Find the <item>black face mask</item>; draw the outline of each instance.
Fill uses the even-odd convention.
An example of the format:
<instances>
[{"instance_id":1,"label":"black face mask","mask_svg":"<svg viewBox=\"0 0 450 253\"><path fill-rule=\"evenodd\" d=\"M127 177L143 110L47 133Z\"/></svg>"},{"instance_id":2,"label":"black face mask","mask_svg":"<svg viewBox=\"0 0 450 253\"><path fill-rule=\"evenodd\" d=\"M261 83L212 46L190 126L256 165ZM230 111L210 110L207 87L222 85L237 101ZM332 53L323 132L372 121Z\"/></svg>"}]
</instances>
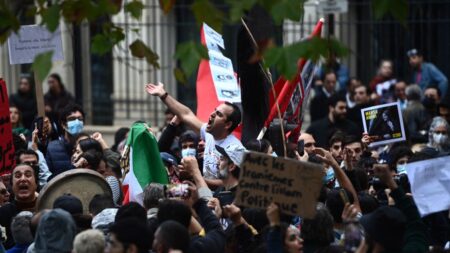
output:
<instances>
[{"instance_id":1,"label":"black face mask","mask_svg":"<svg viewBox=\"0 0 450 253\"><path fill-rule=\"evenodd\" d=\"M422 100L422 104L423 104L425 108L431 109L436 107L437 103L435 102L433 98L427 97L426 97Z\"/></svg>"}]
</instances>

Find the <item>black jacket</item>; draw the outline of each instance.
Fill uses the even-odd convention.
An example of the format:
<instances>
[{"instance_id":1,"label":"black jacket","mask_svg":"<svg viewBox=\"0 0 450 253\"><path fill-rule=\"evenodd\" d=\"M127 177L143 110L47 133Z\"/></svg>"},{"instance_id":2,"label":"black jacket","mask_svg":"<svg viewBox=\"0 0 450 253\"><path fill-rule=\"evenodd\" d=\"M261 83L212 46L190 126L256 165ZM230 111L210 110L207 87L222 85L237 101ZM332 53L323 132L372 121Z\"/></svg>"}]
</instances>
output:
<instances>
[{"instance_id":1,"label":"black jacket","mask_svg":"<svg viewBox=\"0 0 450 253\"><path fill-rule=\"evenodd\" d=\"M201 252L210 253L220 253L224 252L226 241L226 237L219 220L207 206L206 202L204 200L200 200L194 204L194 208L206 233L204 237L196 236L192 237L191 239L189 252L194 253L203 253Z\"/></svg>"}]
</instances>

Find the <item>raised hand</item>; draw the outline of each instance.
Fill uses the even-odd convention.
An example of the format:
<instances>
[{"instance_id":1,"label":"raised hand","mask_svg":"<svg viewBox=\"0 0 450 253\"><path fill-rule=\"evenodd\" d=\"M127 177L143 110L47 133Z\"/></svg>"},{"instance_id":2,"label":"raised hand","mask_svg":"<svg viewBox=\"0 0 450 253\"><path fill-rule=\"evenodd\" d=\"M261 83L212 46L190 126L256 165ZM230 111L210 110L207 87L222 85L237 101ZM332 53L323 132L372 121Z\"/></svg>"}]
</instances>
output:
<instances>
[{"instance_id":1,"label":"raised hand","mask_svg":"<svg viewBox=\"0 0 450 253\"><path fill-rule=\"evenodd\" d=\"M278 205L272 202L267 208L266 210L266 214L271 226L276 226L280 224L280 211Z\"/></svg>"},{"instance_id":2,"label":"raised hand","mask_svg":"<svg viewBox=\"0 0 450 253\"><path fill-rule=\"evenodd\" d=\"M157 85L152 83L147 83L145 87L147 93L151 95L160 97L161 96L165 94L166 92L162 83L158 83Z\"/></svg>"},{"instance_id":3,"label":"raised hand","mask_svg":"<svg viewBox=\"0 0 450 253\"><path fill-rule=\"evenodd\" d=\"M320 148L316 147L315 149L314 147L313 153L316 154L316 158L317 157L323 162L329 165L332 165L333 163L337 163L333 156L332 156L331 152L328 151L322 148Z\"/></svg>"}]
</instances>

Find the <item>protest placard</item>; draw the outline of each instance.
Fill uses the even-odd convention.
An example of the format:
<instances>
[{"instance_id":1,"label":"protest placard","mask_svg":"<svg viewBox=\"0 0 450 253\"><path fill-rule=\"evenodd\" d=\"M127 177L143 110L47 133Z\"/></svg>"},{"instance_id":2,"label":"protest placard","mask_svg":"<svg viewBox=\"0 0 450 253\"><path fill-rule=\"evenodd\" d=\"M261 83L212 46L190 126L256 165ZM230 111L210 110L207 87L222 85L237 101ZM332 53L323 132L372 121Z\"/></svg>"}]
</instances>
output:
<instances>
[{"instance_id":1,"label":"protest placard","mask_svg":"<svg viewBox=\"0 0 450 253\"><path fill-rule=\"evenodd\" d=\"M64 58L62 47L61 31L58 29L52 33L48 31L45 27L37 25L22 26L16 35L16 33L11 34L8 40L9 58L10 64L25 64L32 63L36 55L53 50L53 61L62 61Z\"/></svg>"},{"instance_id":2,"label":"protest placard","mask_svg":"<svg viewBox=\"0 0 450 253\"><path fill-rule=\"evenodd\" d=\"M12 168L14 164L14 149L12 137L12 128L10 120L9 104L6 84L4 80L0 78L0 176L11 173Z\"/></svg>"},{"instance_id":3,"label":"protest placard","mask_svg":"<svg viewBox=\"0 0 450 253\"><path fill-rule=\"evenodd\" d=\"M245 154L241 167L240 177L235 200L236 204L246 207L259 208L266 208L272 201L279 205L281 211L287 214L294 215L298 215L304 218L313 218L316 211L316 205L322 184L322 179L325 173L322 166L315 164L279 157L275 157L261 153L251 152Z\"/></svg>"},{"instance_id":4,"label":"protest placard","mask_svg":"<svg viewBox=\"0 0 450 253\"><path fill-rule=\"evenodd\" d=\"M368 133L372 140L370 147L391 143L396 142L405 141L405 133L402 115L400 107L398 102L393 103L384 104L365 108L361 110L362 119L364 128L364 132Z\"/></svg>"},{"instance_id":5,"label":"protest placard","mask_svg":"<svg viewBox=\"0 0 450 253\"><path fill-rule=\"evenodd\" d=\"M441 211L450 209L450 156L445 156L434 159L421 161L407 164L406 167L407 174L411 187L412 194L419 211L422 216Z\"/></svg>"}]
</instances>

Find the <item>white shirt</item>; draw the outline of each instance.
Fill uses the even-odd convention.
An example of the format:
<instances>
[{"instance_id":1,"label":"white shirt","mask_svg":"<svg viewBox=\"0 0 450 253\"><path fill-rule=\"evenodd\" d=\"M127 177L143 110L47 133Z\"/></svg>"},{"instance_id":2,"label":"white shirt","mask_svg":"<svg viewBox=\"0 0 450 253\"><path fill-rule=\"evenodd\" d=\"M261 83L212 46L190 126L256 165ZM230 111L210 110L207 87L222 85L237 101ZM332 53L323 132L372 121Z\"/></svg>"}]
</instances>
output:
<instances>
[{"instance_id":1,"label":"white shirt","mask_svg":"<svg viewBox=\"0 0 450 253\"><path fill-rule=\"evenodd\" d=\"M230 144L234 144L242 146L242 144L239 139L237 139L234 135L230 134L225 138L221 140L215 140L213 136L210 133L206 132L206 128L207 124L206 123L201 126L200 132L201 138L205 141L205 145L203 167L203 176L208 179L218 179L219 177L218 172L218 168L220 156L220 153L216 150L215 145L217 145L224 148L230 145Z\"/></svg>"}]
</instances>

